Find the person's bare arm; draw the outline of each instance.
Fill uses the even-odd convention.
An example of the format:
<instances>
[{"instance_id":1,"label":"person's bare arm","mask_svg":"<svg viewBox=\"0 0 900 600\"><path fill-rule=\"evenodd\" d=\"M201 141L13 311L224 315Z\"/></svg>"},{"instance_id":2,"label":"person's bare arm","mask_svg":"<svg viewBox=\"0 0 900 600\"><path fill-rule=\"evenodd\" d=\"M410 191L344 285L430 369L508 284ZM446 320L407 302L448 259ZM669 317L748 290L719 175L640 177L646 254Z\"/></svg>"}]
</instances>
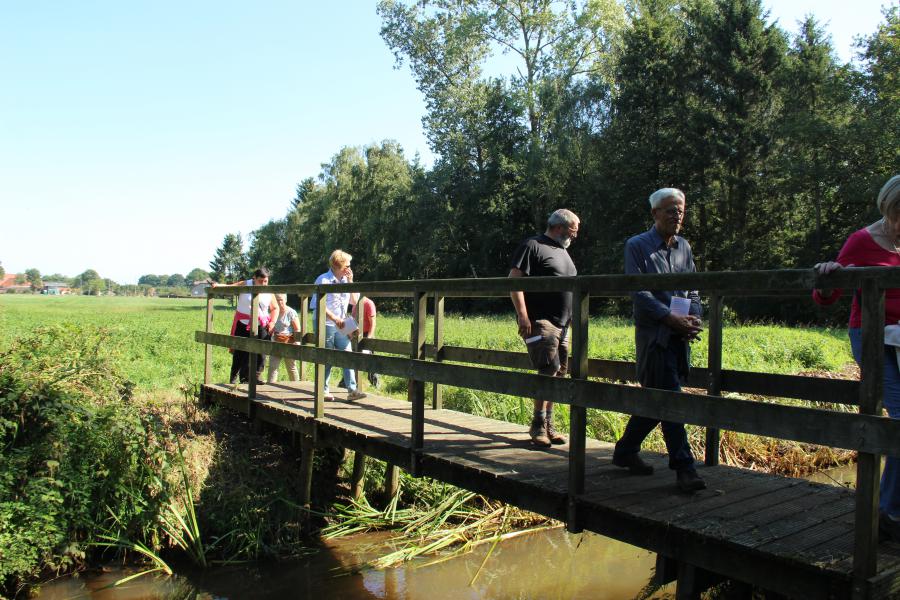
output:
<instances>
[{"instance_id":1,"label":"person's bare arm","mask_svg":"<svg viewBox=\"0 0 900 600\"><path fill-rule=\"evenodd\" d=\"M524 292L520 291L511 291L510 296L517 316L518 330L521 337L526 338L531 336L531 326L525 302ZM526 276L520 269L513 267L510 271L508 277L515 278Z\"/></svg>"}]
</instances>

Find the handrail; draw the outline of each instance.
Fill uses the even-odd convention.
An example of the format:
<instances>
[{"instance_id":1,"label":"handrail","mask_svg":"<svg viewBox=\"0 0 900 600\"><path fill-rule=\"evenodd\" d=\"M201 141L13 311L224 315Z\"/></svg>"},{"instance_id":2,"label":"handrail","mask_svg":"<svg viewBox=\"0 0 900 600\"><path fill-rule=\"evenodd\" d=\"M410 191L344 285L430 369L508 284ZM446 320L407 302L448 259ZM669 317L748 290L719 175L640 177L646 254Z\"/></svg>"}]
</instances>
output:
<instances>
[{"instance_id":1,"label":"handrail","mask_svg":"<svg viewBox=\"0 0 900 600\"><path fill-rule=\"evenodd\" d=\"M290 293L308 296L318 293L365 292L368 297L410 297L417 291L425 290L437 294L490 292L505 293L513 291L572 291L577 287L596 297L624 295L637 290L693 289L707 294L742 295L761 293L779 295L786 292L807 291L817 288L859 288L864 280L875 279L882 288L900 288L900 267L849 267L821 276L812 269L790 269L763 271L744 271L616 275L600 275L560 277L437 279L360 282L322 285L308 284L293 284L258 286L224 286L206 288L208 295L225 296L257 291L264 293Z\"/></svg>"},{"instance_id":2,"label":"handrail","mask_svg":"<svg viewBox=\"0 0 900 600\"><path fill-rule=\"evenodd\" d=\"M412 404L410 470L418 476L424 446L425 382L431 382L435 390L433 407L440 408L440 385L450 385L551 400L570 405L568 529L575 532L581 531L576 499L584 491L586 410L592 408L707 426L707 465L718 464L718 428L857 450L856 537L854 551L854 590L862 597L876 571L879 467L880 454L900 455L900 422L881 416L883 361L884 289L900 287L900 267L851 267L820 276L813 269L563 277L452 279L362 282L326 285L304 284L207 288L207 331L196 333L196 340L207 345L204 382L210 384L210 346L220 346L314 362L315 366L315 418L324 418L324 363L406 377ZM796 296L817 288L862 288L863 356L860 381L722 370L722 296ZM708 368L693 368L687 385L707 389L707 394L658 390L588 379L592 377L633 381L633 363L588 358L589 298L625 296L636 290L694 289L710 298ZM530 368L525 353L448 346L443 343L444 297L502 297L513 291L569 291L573 293L571 380L524 373L511 373L483 367ZM324 349L324 296L336 292L356 292L368 297L412 297L413 324L409 341L361 340L360 347L405 355L409 358L343 352ZM317 295L317 333L303 335L300 346L211 333L212 298L249 293L255 298L261 293L291 293L300 295L305 309L312 295ZM728 391L818 400L829 403L858 404L859 414L722 397ZM435 343L426 343L427 298L435 298ZM250 385L247 396L252 397L256 386Z\"/></svg>"}]
</instances>

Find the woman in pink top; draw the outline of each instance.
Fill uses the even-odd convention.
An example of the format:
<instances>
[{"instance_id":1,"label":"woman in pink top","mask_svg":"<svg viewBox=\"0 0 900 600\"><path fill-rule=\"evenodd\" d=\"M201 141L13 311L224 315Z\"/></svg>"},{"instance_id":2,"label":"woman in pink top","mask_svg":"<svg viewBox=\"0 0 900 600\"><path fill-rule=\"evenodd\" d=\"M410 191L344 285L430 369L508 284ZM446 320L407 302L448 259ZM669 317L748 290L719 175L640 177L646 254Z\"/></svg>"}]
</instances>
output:
<instances>
[{"instance_id":1,"label":"woman in pink top","mask_svg":"<svg viewBox=\"0 0 900 600\"><path fill-rule=\"evenodd\" d=\"M883 218L851 234L843 246L836 260L831 262L818 263L815 267L820 274L826 274L846 266L900 266L900 175L895 175L883 186L878 195L877 204ZM880 513L879 526L880 538L900 541L900 457L887 456L882 476L880 490ZM900 371L898 367L898 349L885 345L885 351L883 404L891 418L900 418ZM858 290L853 298L848 332L854 357L858 363L861 357L861 309ZM889 325L900 323L900 289L888 289L885 293L885 323ZM813 297L816 302L823 305L833 304L843 294L841 289L829 290L814 290Z\"/></svg>"}]
</instances>

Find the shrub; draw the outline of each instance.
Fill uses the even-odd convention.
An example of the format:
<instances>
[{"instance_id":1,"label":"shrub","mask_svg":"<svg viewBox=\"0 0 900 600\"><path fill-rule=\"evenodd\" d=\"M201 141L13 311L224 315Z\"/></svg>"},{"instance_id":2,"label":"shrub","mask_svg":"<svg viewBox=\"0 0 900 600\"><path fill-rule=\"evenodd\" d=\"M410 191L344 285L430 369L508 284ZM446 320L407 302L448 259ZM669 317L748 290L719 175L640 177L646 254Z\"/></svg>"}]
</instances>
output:
<instances>
[{"instance_id":1,"label":"shrub","mask_svg":"<svg viewBox=\"0 0 900 600\"><path fill-rule=\"evenodd\" d=\"M45 570L64 570L83 560L99 534L111 530L141 540L158 540L158 515L167 490L163 489L168 462L161 444L158 424L129 403L132 385L118 374L114 349L107 342L107 332L101 329L65 325L37 329L13 342L8 349L0 353L0 593L9 592Z\"/></svg>"}]
</instances>

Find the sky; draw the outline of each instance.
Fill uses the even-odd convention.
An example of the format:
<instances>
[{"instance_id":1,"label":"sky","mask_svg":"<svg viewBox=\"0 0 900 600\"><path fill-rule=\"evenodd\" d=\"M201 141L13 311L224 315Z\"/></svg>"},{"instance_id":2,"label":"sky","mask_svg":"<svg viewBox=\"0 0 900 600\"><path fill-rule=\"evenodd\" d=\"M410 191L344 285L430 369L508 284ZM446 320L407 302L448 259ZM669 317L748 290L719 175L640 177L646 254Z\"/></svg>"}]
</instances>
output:
<instances>
[{"instance_id":1,"label":"sky","mask_svg":"<svg viewBox=\"0 0 900 600\"><path fill-rule=\"evenodd\" d=\"M396 70L394 57L381 38L375 2L274 0L248 3L225 0L131 2L87 0L81 2L0 0L0 224L0 263L9 274L36 267L41 273L74 276L90 268L119 283L136 283L140 275L182 273L207 266L226 233L241 233L246 241L253 230L286 214L299 182L313 176L344 146L362 146L388 139L399 141L410 160L417 152L425 166L434 162L420 123L426 107L406 64ZM805 14L812 13L827 27L840 60L851 61L853 37L875 32L885 0L763 0L773 20L792 33Z\"/></svg>"}]
</instances>

